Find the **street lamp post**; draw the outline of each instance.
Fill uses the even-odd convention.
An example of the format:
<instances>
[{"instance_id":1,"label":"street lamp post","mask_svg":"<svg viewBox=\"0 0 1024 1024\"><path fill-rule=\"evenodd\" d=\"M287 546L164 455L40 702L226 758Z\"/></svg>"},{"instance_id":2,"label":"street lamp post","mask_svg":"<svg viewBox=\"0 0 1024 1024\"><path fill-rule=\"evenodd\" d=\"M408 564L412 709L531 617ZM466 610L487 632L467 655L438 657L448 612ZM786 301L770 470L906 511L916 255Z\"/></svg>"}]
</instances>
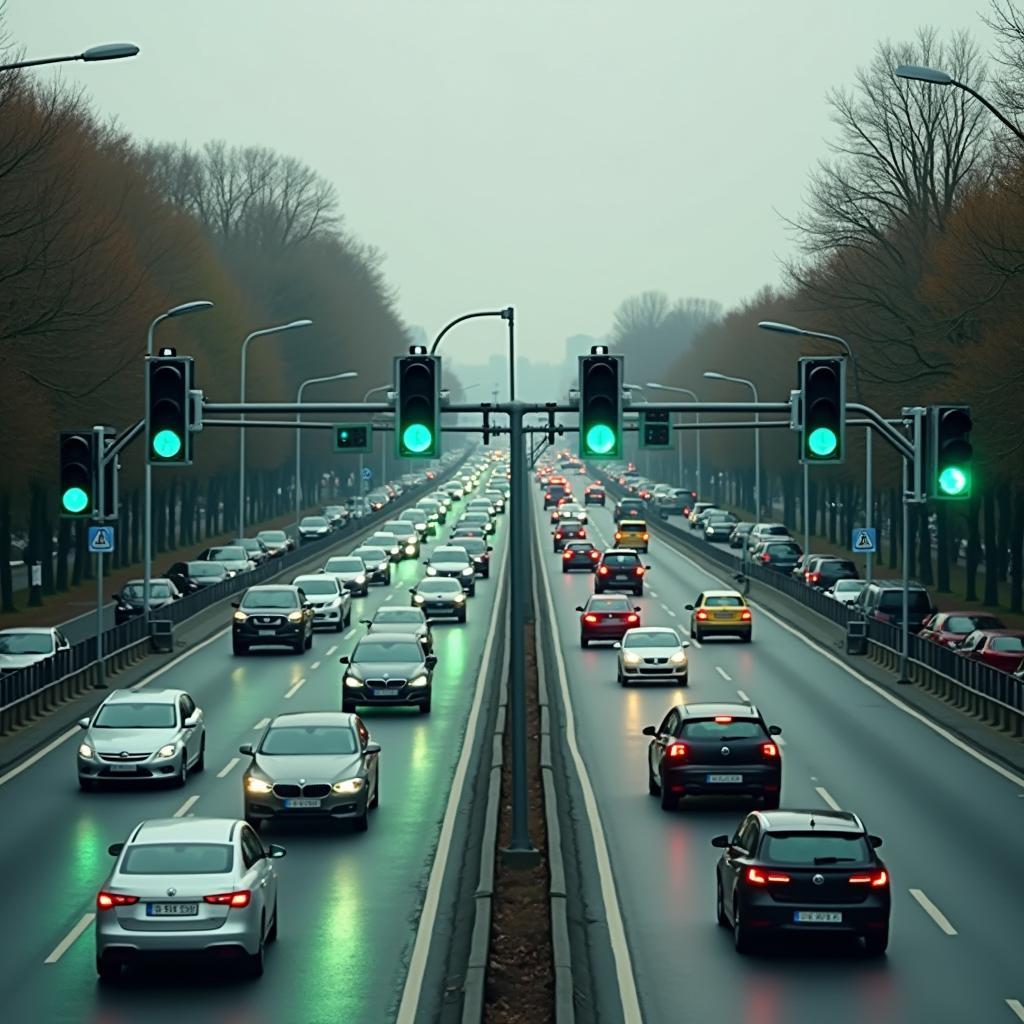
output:
<instances>
[{"instance_id":1,"label":"street lamp post","mask_svg":"<svg viewBox=\"0 0 1024 1024\"><path fill-rule=\"evenodd\" d=\"M114 43L91 47L78 54L21 61L0 65L0 72L9 71L50 64L81 61L89 63L135 57L140 51L139 47L133 44L123 43Z\"/></svg>"},{"instance_id":2,"label":"street lamp post","mask_svg":"<svg viewBox=\"0 0 1024 1024\"><path fill-rule=\"evenodd\" d=\"M695 430L696 438L696 478L698 496L703 497L701 463L701 430ZM652 382L648 382L646 386L650 388L685 394L691 397L694 402L699 402L697 394L692 390L684 387L672 386ZM682 436L678 437L678 450L680 487L683 487L683 469ZM700 413L695 411L695 423L699 428L700 420ZM682 413L678 420L682 423Z\"/></svg>"},{"instance_id":3,"label":"street lamp post","mask_svg":"<svg viewBox=\"0 0 1024 1024\"><path fill-rule=\"evenodd\" d=\"M152 572L152 466L150 462L150 434L149 411L150 402L148 365L147 364L144 380L145 437L146 453L144 473L144 574L143 617L148 627L150 613L149 603ZM146 353L147 359L153 355L155 331L157 326L165 320L213 308L213 302L206 300L195 300L178 305L158 316L150 323L147 333Z\"/></svg>"},{"instance_id":4,"label":"street lamp post","mask_svg":"<svg viewBox=\"0 0 1024 1024\"><path fill-rule=\"evenodd\" d=\"M435 339L430 350L430 354L434 354L446 333L458 324L469 319L488 317L498 317L508 322L509 362L509 377L510 401L515 401L515 353L514 330L514 308L510 306L503 309L473 312L458 317L449 322L439 333Z\"/></svg>"},{"instance_id":5,"label":"street lamp post","mask_svg":"<svg viewBox=\"0 0 1024 1024\"><path fill-rule=\"evenodd\" d=\"M760 520L762 508L761 495L760 434L757 425L759 421L759 414L756 410L754 415L755 467L755 485L754 489L755 509L755 522ZM754 402L759 403L758 393L756 385L750 380L709 371L704 373L703 378L731 382L746 385L752 390Z\"/></svg>"},{"instance_id":6,"label":"street lamp post","mask_svg":"<svg viewBox=\"0 0 1024 1024\"><path fill-rule=\"evenodd\" d=\"M291 330L312 326L312 321L308 319L301 319L289 323L251 332L244 340L241 349L240 394L240 402L245 403L247 352L250 342L256 338L285 332ZM239 489L238 534L239 538L244 537L245 525L245 471L246 431L243 425L239 431L240 438L239 461ZM241 412L240 420L244 421L245 413Z\"/></svg>"},{"instance_id":7,"label":"street lamp post","mask_svg":"<svg viewBox=\"0 0 1024 1024\"><path fill-rule=\"evenodd\" d=\"M650 477L652 473L651 466L651 456L650 451L645 450L644 455L644 471ZM644 392L644 386L633 383L624 383L622 386L625 391L632 392ZM639 461L640 451L641 434L637 433L637 456ZM642 403L647 403L646 396L642 396Z\"/></svg>"},{"instance_id":8,"label":"street lamp post","mask_svg":"<svg viewBox=\"0 0 1024 1024\"><path fill-rule=\"evenodd\" d=\"M363 501L365 490L363 478L363 453L359 454L359 478L357 483L360 500L360 514L363 514L365 510ZM385 392L393 389L393 384L389 383L369 389L364 395L363 402L367 402L370 396L376 393ZM382 460L381 471L381 484L385 483L386 471L386 453L388 440L385 438L381 445Z\"/></svg>"},{"instance_id":9,"label":"street lamp post","mask_svg":"<svg viewBox=\"0 0 1024 1024\"><path fill-rule=\"evenodd\" d=\"M302 432L301 428L296 429L295 448L295 520L297 526L301 516L301 504L302 500L301 485L301 442ZM313 384L355 378L359 374L354 371L345 371L337 374L307 379L300 384L297 391L296 403L301 404L304 390L308 385ZM301 422L301 409L296 414L297 421Z\"/></svg>"}]
</instances>

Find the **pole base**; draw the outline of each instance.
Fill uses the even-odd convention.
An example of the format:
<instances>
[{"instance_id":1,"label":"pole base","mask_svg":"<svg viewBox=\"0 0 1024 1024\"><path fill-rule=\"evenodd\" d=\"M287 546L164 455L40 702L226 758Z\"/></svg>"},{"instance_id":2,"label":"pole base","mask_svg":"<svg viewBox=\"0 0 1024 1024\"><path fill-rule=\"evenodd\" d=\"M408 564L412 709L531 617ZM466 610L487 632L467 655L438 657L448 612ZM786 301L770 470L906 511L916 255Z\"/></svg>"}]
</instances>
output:
<instances>
[{"instance_id":1,"label":"pole base","mask_svg":"<svg viewBox=\"0 0 1024 1024\"><path fill-rule=\"evenodd\" d=\"M912 685L913 681L905 676L902 676L896 680L898 685Z\"/></svg>"},{"instance_id":2,"label":"pole base","mask_svg":"<svg viewBox=\"0 0 1024 1024\"><path fill-rule=\"evenodd\" d=\"M503 864L513 870L529 870L539 865L542 861L541 851L530 846L520 849L506 848L500 849L501 859Z\"/></svg>"}]
</instances>

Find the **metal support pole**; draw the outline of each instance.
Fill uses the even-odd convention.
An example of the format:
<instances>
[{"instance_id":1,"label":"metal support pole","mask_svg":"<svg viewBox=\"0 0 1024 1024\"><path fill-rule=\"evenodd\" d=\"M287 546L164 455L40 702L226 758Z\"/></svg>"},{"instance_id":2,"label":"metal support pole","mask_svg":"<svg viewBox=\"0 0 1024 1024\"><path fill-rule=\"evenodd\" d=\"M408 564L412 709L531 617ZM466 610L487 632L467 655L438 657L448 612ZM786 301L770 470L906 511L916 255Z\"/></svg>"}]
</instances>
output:
<instances>
[{"instance_id":1,"label":"metal support pole","mask_svg":"<svg viewBox=\"0 0 1024 1024\"><path fill-rule=\"evenodd\" d=\"M245 535L245 467L246 445L246 431L243 425L239 430L239 485L238 508L238 537L242 539ZM240 403L244 406L245 400L246 363L248 345L251 340L251 335L244 340L241 351ZM240 414L240 418L244 421L245 415L244 409ZM296 414L301 417L301 410Z\"/></svg>"},{"instance_id":2,"label":"metal support pole","mask_svg":"<svg viewBox=\"0 0 1024 1024\"><path fill-rule=\"evenodd\" d=\"M870 529L873 523L873 495L872 432L871 427L865 427L865 501L866 505L865 526ZM868 584L872 583L873 573L873 552L868 552L866 556L866 568L865 577Z\"/></svg>"},{"instance_id":3,"label":"metal support pole","mask_svg":"<svg viewBox=\"0 0 1024 1024\"><path fill-rule=\"evenodd\" d=\"M684 463L682 437L675 437L674 441L676 445L677 455L677 470L678 488L684 488ZM677 423L682 424L682 414L680 412Z\"/></svg>"},{"instance_id":4,"label":"metal support pole","mask_svg":"<svg viewBox=\"0 0 1024 1024\"><path fill-rule=\"evenodd\" d=\"M509 350L509 381L510 393L509 398L510 402L515 402L515 353L514 330L514 310L511 306L502 311L502 316L507 320L508 326ZM496 398L494 403L497 404Z\"/></svg>"},{"instance_id":5,"label":"metal support pole","mask_svg":"<svg viewBox=\"0 0 1024 1024\"><path fill-rule=\"evenodd\" d=\"M701 442L702 432L700 428L700 412L695 412L695 425L697 426L696 437L696 475L697 473L696 489L698 493L698 498L704 498L703 487L701 452Z\"/></svg>"},{"instance_id":6,"label":"metal support pole","mask_svg":"<svg viewBox=\"0 0 1024 1024\"><path fill-rule=\"evenodd\" d=\"M101 551L96 551L96 577L97 581L96 596L96 641L97 685L103 686L105 673L103 635L103 620L104 556ZM105 524L105 475L104 458L106 433L104 426L93 426L93 432L97 474L96 487L98 523Z\"/></svg>"},{"instance_id":7,"label":"metal support pole","mask_svg":"<svg viewBox=\"0 0 1024 1024\"><path fill-rule=\"evenodd\" d=\"M897 683L909 683L908 672L909 638L909 509L910 502L908 471L908 460L904 459L902 469L903 492L902 513L902 609L900 673Z\"/></svg>"},{"instance_id":8,"label":"metal support pole","mask_svg":"<svg viewBox=\"0 0 1024 1024\"><path fill-rule=\"evenodd\" d=\"M809 497L809 465L805 462L803 466L803 499L804 555L810 554L810 520Z\"/></svg>"},{"instance_id":9,"label":"metal support pole","mask_svg":"<svg viewBox=\"0 0 1024 1024\"><path fill-rule=\"evenodd\" d=\"M755 522L759 521L762 513L761 482L760 430L757 425L759 421L759 413L755 412L754 418L755 424L754 433L755 431ZM755 401L758 402L757 392L756 388L753 388Z\"/></svg>"},{"instance_id":10,"label":"metal support pole","mask_svg":"<svg viewBox=\"0 0 1024 1024\"><path fill-rule=\"evenodd\" d=\"M147 630L150 619L150 597L152 570L152 526L153 520L152 497L152 466L150 462L151 442L150 401L150 388L148 360L153 354L155 328L163 320L167 318L167 314L163 314L152 321L147 332L147 359L144 375L144 438L145 444L143 521L144 543L143 559L144 564L143 617Z\"/></svg>"}]
</instances>

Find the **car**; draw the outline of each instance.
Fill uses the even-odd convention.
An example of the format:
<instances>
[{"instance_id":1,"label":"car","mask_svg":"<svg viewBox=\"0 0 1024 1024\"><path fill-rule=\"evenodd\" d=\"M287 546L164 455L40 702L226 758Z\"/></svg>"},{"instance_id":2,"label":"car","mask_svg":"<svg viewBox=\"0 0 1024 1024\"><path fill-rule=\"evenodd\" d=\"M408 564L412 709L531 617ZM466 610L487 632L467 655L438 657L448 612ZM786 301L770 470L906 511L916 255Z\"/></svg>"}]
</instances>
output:
<instances>
[{"instance_id":1,"label":"car","mask_svg":"<svg viewBox=\"0 0 1024 1024\"><path fill-rule=\"evenodd\" d=\"M625 498L617 503L614 510L613 517L616 523L624 519L637 518L641 518L645 515L646 507L644 502L637 498Z\"/></svg>"},{"instance_id":2,"label":"car","mask_svg":"<svg viewBox=\"0 0 1024 1024\"><path fill-rule=\"evenodd\" d=\"M562 572L567 573L576 569L584 569L591 573L596 571L601 555L600 551L588 540L566 541L562 553Z\"/></svg>"},{"instance_id":3,"label":"car","mask_svg":"<svg viewBox=\"0 0 1024 1024\"><path fill-rule=\"evenodd\" d=\"M825 595L842 604L850 605L855 602L868 582L860 579L838 579L833 586L825 590Z\"/></svg>"},{"instance_id":4,"label":"car","mask_svg":"<svg viewBox=\"0 0 1024 1024\"><path fill-rule=\"evenodd\" d=\"M866 585L851 607L867 618L897 626L902 623L904 594L902 586L888 581L877 581ZM919 583L910 583L907 589L908 617L908 631L916 633L935 612L936 608L927 590Z\"/></svg>"},{"instance_id":5,"label":"car","mask_svg":"<svg viewBox=\"0 0 1024 1024\"><path fill-rule=\"evenodd\" d=\"M230 604L235 610L232 621L232 645L235 656L247 654L252 646L290 645L296 653L311 649L313 642L314 608L299 587L277 584L251 586L239 601Z\"/></svg>"},{"instance_id":6,"label":"car","mask_svg":"<svg viewBox=\"0 0 1024 1024\"><path fill-rule=\"evenodd\" d=\"M763 939L779 935L846 935L862 939L867 955L882 956L888 945L891 905L889 870L876 853L883 840L868 833L858 816L848 811L815 809L751 811L733 834L713 837L712 846L723 851L716 867L716 905L718 924L732 929L735 950L743 955L751 951L757 936Z\"/></svg>"},{"instance_id":7,"label":"car","mask_svg":"<svg viewBox=\"0 0 1024 1024\"><path fill-rule=\"evenodd\" d=\"M351 555L360 559L363 563L369 584L389 585L391 581L391 566L389 553L381 547L364 544L353 550Z\"/></svg>"},{"instance_id":8,"label":"car","mask_svg":"<svg viewBox=\"0 0 1024 1024\"><path fill-rule=\"evenodd\" d=\"M365 545L382 548L388 555L391 562L396 563L403 559L403 547L398 538L395 534L387 531L379 530L366 538Z\"/></svg>"},{"instance_id":9,"label":"car","mask_svg":"<svg viewBox=\"0 0 1024 1024\"><path fill-rule=\"evenodd\" d=\"M401 557L406 558L419 557L421 542L420 536L413 523L407 520L393 520L384 523L380 530L395 535L401 547Z\"/></svg>"},{"instance_id":10,"label":"car","mask_svg":"<svg viewBox=\"0 0 1024 1024\"><path fill-rule=\"evenodd\" d=\"M466 507L468 511L483 512L492 518L497 514L496 509L492 502L487 498L477 498L469 501Z\"/></svg>"},{"instance_id":11,"label":"car","mask_svg":"<svg viewBox=\"0 0 1024 1024\"><path fill-rule=\"evenodd\" d=\"M592 595L584 606L576 606L576 611L580 613L580 646L585 649L594 641L620 642L627 630L641 626L640 606L633 607L625 595Z\"/></svg>"},{"instance_id":12,"label":"car","mask_svg":"<svg viewBox=\"0 0 1024 1024\"><path fill-rule=\"evenodd\" d=\"M163 575L183 594L193 593L204 588L231 578L236 575L221 562L197 561L184 561L173 563Z\"/></svg>"},{"instance_id":13,"label":"car","mask_svg":"<svg viewBox=\"0 0 1024 1024\"><path fill-rule=\"evenodd\" d=\"M402 509L397 515L396 520L404 523L413 528L417 534L421 542L428 536L436 535L437 529L437 520L430 520L430 514L423 508Z\"/></svg>"},{"instance_id":14,"label":"car","mask_svg":"<svg viewBox=\"0 0 1024 1024\"><path fill-rule=\"evenodd\" d=\"M628 518L619 521L614 535L615 547L621 549L633 549L647 554L649 548L649 533L646 521L642 519Z\"/></svg>"},{"instance_id":15,"label":"car","mask_svg":"<svg viewBox=\"0 0 1024 1024\"><path fill-rule=\"evenodd\" d=\"M473 564L477 576L484 578L489 578L490 572L490 558L493 547L487 544L483 538L462 536L451 540L451 546L462 547L468 554Z\"/></svg>"},{"instance_id":16,"label":"car","mask_svg":"<svg viewBox=\"0 0 1024 1024\"><path fill-rule=\"evenodd\" d=\"M412 514L403 519L399 515L399 521L410 523L416 531L418 537L421 541L425 536L436 536L439 525L443 525L447 519L447 508L434 499L420 499L414 510L403 510ZM418 528L417 522L425 524L425 530L421 534Z\"/></svg>"},{"instance_id":17,"label":"car","mask_svg":"<svg viewBox=\"0 0 1024 1024\"><path fill-rule=\"evenodd\" d=\"M857 568L852 560L833 556L822 556L810 561L805 569L804 578L808 586L821 590L827 590L841 579L857 579L859 575Z\"/></svg>"},{"instance_id":18,"label":"car","mask_svg":"<svg viewBox=\"0 0 1024 1024\"><path fill-rule=\"evenodd\" d=\"M466 623L466 594L459 580L440 576L425 578L409 591L411 595L411 605L422 609L430 621L440 618L454 618L461 623Z\"/></svg>"},{"instance_id":19,"label":"car","mask_svg":"<svg viewBox=\"0 0 1024 1024\"><path fill-rule=\"evenodd\" d=\"M347 509L341 505L327 505L322 508L321 513L329 522L333 528L337 529L344 525L347 517Z\"/></svg>"},{"instance_id":20,"label":"car","mask_svg":"<svg viewBox=\"0 0 1024 1024\"><path fill-rule=\"evenodd\" d=\"M179 689L113 690L100 704L94 713L79 720L78 725L84 732L77 751L78 782L81 789L87 792L102 783L126 783L161 780L184 787L190 771L202 771L205 766L206 735L203 713L189 694Z\"/></svg>"},{"instance_id":21,"label":"car","mask_svg":"<svg viewBox=\"0 0 1024 1024\"><path fill-rule=\"evenodd\" d=\"M58 627L10 627L0 631L0 672L11 672L40 663L71 649L69 641Z\"/></svg>"},{"instance_id":22,"label":"car","mask_svg":"<svg viewBox=\"0 0 1024 1024\"><path fill-rule=\"evenodd\" d=\"M650 738L648 749L648 770L649 794L660 797L662 810L673 810L684 796L745 795L762 799L766 808L777 808L780 802L782 771L780 745L774 738L782 732L778 726L768 726L757 707L749 703L729 702L695 702L676 705L670 709L659 726L646 726L641 732Z\"/></svg>"},{"instance_id":23,"label":"car","mask_svg":"<svg viewBox=\"0 0 1024 1024\"><path fill-rule=\"evenodd\" d=\"M120 591L112 595L115 603L115 624L120 625L143 613L146 603L144 599L145 583L144 579L135 579L126 582ZM182 594L170 579L162 578L154 578L150 580L148 605L151 612L170 605L182 598Z\"/></svg>"},{"instance_id":24,"label":"car","mask_svg":"<svg viewBox=\"0 0 1024 1024\"><path fill-rule=\"evenodd\" d=\"M667 627L646 627L627 630L619 646L617 681L624 687L634 682L662 681L682 686L688 685L688 659L685 651L690 645L689 641L682 640L674 629Z\"/></svg>"},{"instance_id":25,"label":"car","mask_svg":"<svg viewBox=\"0 0 1024 1024\"><path fill-rule=\"evenodd\" d=\"M230 542L232 546L242 547L249 559L257 566L264 564L271 557L269 549L261 541L256 538L236 538Z\"/></svg>"},{"instance_id":26,"label":"car","mask_svg":"<svg viewBox=\"0 0 1024 1024\"><path fill-rule=\"evenodd\" d=\"M450 499L454 501L461 500L464 496L464 488L457 482L453 482L448 485L446 492Z\"/></svg>"},{"instance_id":27,"label":"car","mask_svg":"<svg viewBox=\"0 0 1024 1024\"><path fill-rule=\"evenodd\" d=\"M369 822L368 811L379 805L379 769L380 745L371 741L367 728L358 715L343 711L314 711L278 715L270 721L257 743L240 745L239 752L251 758L242 776L245 821L258 833L266 822L308 820L352 823L358 831L367 831Z\"/></svg>"},{"instance_id":28,"label":"car","mask_svg":"<svg viewBox=\"0 0 1024 1024\"><path fill-rule=\"evenodd\" d=\"M432 674L437 662L436 655L426 654L417 637L407 632L386 632L373 629L359 640L351 655L344 655L338 660L346 667L342 684L342 711L351 712L362 706L416 706L423 715L431 712Z\"/></svg>"},{"instance_id":29,"label":"car","mask_svg":"<svg viewBox=\"0 0 1024 1024\"><path fill-rule=\"evenodd\" d=\"M955 648L970 634L976 630L1001 630L1006 628L1005 623L996 616L972 611L952 611L948 612L938 612L926 619L917 636L950 648Z\"/></svg>"},{"instance_id":30,"label":"car","mask_svg":"<svg viewBox=\"0 0 1024 1024\"><path fill-rule=\"evenodd\" d=\"M385 632L396 633L409 633L415 636L426 654L433 653L434 646L433 637L429 622L421 608L417 607L389 606L385 605L378 608L371 618L360 620L361 624L365 625L368 631L376 627Z\"/></svg>"},{"instance_id":31,"label":"car","mask_svg":"<svg viewBox=\"0 0 1024 1024\"><path fill-rule=\"evenodd\" d=\"M558 505L559 501L569 497L570 492L567 486L559 484L549 484L544 494L543 507L545 510Z\"/></svg>"},{"instance_id":32,"label":"car","mask_svg":"<svg viewBox=\"0 0 1024 1024\"><path fill-rule=\"evenodd\" d=\"M750 560L772 570L789 575L803 553L798 543L790 538L788 539L772 539L758 544L750 550Z\"/></svg>"},{"instance_id":33,"label":"car","mask_svg":"<svg viewBox=\"0 0 1024 1024\"><path fill-rule=\"evenodd\" d=\"M484 534L493 534L495 531L495 522L490 516L483 512L477 511L469 511L460 516L457 524L467 526L477 526L483 529Z\"/></svg>"},{"instance_id":34,"label":"car","mask_svg":"<svg viewBox=\"0 0 1024 1024\"><path fill-rule=\"evenodd\" d=\"M703 524L703 532L705 541L722 543L727 542L734 526L738 523L736 517L728 513L720 513L720 509L707 514Z\"/></svg>"},{"instance_id":35,"label":"car","mask_svg":"<svg viewBox=\"0 0 1024 1024\"><path fill-rule=\"evenodd\" d=\"M611 589L628 589L636 596L642 596L645 572L651 567L643 564L635 550L612 548L603 553L597 566L595 574L594 593L599 594Z\"/></svg>"},{"instance_id":36,"label":"car","mask_svg":"<svg viewBox=\"0 0 1024 1024\"><path fill-rule=\"evenodd\" d=\"M328 519L323 516L306 516L301 519L297 527L300 543L318 540L331 534L332 528Z\"/></svg>"},{"instance_id":37,"label":"car","mask_svg":"<svg viewBox=\"0 0 1024 1024\"><path fill-rule=\"evenodd\" d=\"M1024 631L1016 630L991 630L979 629L970 633L954 650L966 657L1009 673L1015 672L1024 659Z\"/></svg>"},{"instance_id":38,"label":"car","mask_svg":"<svg viewBox=\"0 0 1024 1024\"><path fill-rule=\"evenodd\" d=\"M506 496L503 488L501 489L489 487L484 493L485 498L489 501L493 507L496 514L504 514L506 511Z\"/></svg>"},{"instance_id":39,"label":"car","mask_svg":"<svg viewBox=\"0 0 1024 1024\"><path fill-rule=\"evenodd\" d=\"M266 546L272 557L279 557L296 549L296 541L283 530L261 530L256 535L256 539L260 541Z\"/></svg>"},{"instance_id":40,"label":"car","mask_svg":"<svg viewBox=\"0 0 1024 1024\"><path fill-rule=\"evenodd\" d=\"M813 553L803 552L790 572L791 578L798 582L806 583L805 573L806 573L812 560L828 556L817 553Z\"/></svg>"},{"instance_id":41,"label":"car","mask_svg":"<svg viewBox=\"0 0 1024 1024\"><path fill-rule=\"evenodd\" d=\"M553 551L556 553L560 552L565 544L570 541L587 540L587 531L583 523L574 519L563 519L556 526L552 535Z\"/></svg>"},{"instance_id":42,"label":"car","mask_svg":"<svg viewBox=\"0 0 1024 1024\"><path fill-rule=\"evenodd\" d=\"M699 517L707 511L717 509L715 502L696 502L691 505L691 510L688 517L688 522L691 530L697 528L699 524Z\"/></svg>"},{"instance_id":43,"label":"car","mask_svg":"<svg viewBox=\"0 0 1024 1024\"><path fill-rule=\"evenodd\" d=\"M351 623L352 593L334 574L325 573L299 575L292 581L292 585L300 589L309 603L313 606L314 617L313 622L314 626L325 626L340 631Z\"/></svg>"},{"instance_id":44,"label":"car","mask_svg":"<svg viewBox=\"0 0 1024 1024\"><path fill-rule=\"evenodd\" d=\"M379 511L397 496L397 492L392 489L385 489L369 492L366 496L366 500L371 513Z\"/></svg>"},{"instance_id":45,"label":"car","mask_svg":"<svg viewBox=\"0 0 1024 1024\"><path fill-rule=\"evenodd\" d=\"M685 609L691 611L690 639L701 642L709 636L731 635L749 643L752 638L752 612L742 594L731 590L709 590L700 593L693 604L685 604Z\"/></svg>"},{"instance_id":46,"label":"car","mask_svg":"<svg viewBox=\"0 0 1024 1024\"><path fill-rule=\"evenodd\" d=\"M213 546L202 551L197 557L197 561L212 561L221 563L224 567L237 575L254 570L256 565L249 557L244 549L236 545L229 545L225 546Z\"/></svg>"},{"instance_id":47,"label":"car","mask_svg":"<svg viewBox=\"0 0 1024 1024\"><path fill-rule=\"evenodd\" d=\"M276 941L278 929L278 880L273 861L286 855L283 847L272 845L265 847L253 829L243 821L226 818L182 817L141 821L123 843L114 843L107 850L116 860L97 895L94 927L96 971L102 983L117 983L125 967L144 958L189 954L215 961L234 954L248 976L257 977L263 974L265 946Z\"/></svg>"},{"instance_id":48,"label":"car","mask_svg":"<svg viewBox=\"0 0 1024 1024\"><path fill-rule=\"evenodd\" d=\"M603 486L592 484L585 488L584 493L584 505L589 505L593 504L603 506L606 504L606 492Z\"/></svg>"},{"instance_id":49,"label":"car","mask_svg":"<svg viewBox=\"0 0 1024 1024\"><path fill-rule=\"evenodd\" d=\"M565 519L572 519L580 521L585 525L588 523L588 514L583 506L573 501L562 502L557 508L556 518L552 520L553 524Z\"/></svg>"},{"instance_id":50,"label":"car","mask_svg":"<svg viewBox=\"0 0 1024 1024\"><path fill-rule=\"evenodd\" d=\"M335 556L328 559L320 571L321 573L331 575L354 596L368 596L369 576L363 559L353 554L346 556Z\"/></svg>"},{"instance_id":51,"label":"car","mask_svg":"<svg viewBox=\"0 0 1024 1024\"><path fill-rule=\"evenodd\" d=\"M750 532L747 539L748 550L752 551L757 545L769 539L776 540L791 539L790 531L788 527L780 523L756 523Z\"/></svg>"},{"instance_id":52,"label":"car","mask_svg":"<svg viewBox=\"0 0 1024 1024\"><path fill-rule=\"evenodd\" d=\"M747 539L755 524L751 522L736 522L729 534L729 547L735 549L746 549L746 545Z\"/></svg>"},{"instance_id":53,"label":"car","mask_svg":"<svg viewBox=\"0 0 1024 1024\"><path fill-rule=\"evenodd\" d=\"M688 517L693 503L696 499L696 492L683 488L671 488L654 496L653 505L662 517L673 515Z\"/></svg>"},{"instance_id":54,"label":"car","mask_svg":"<svg viewBox=\"0 0 1024 1024\"><path fill-rule=\"evenodd\" d=\"M458 579L469 598L474 596L476 572L473 561L464 547L453 545L443 545L435 548L430 559L424 560L427 577L445 577Z\"/></svg>"}]
</instances>

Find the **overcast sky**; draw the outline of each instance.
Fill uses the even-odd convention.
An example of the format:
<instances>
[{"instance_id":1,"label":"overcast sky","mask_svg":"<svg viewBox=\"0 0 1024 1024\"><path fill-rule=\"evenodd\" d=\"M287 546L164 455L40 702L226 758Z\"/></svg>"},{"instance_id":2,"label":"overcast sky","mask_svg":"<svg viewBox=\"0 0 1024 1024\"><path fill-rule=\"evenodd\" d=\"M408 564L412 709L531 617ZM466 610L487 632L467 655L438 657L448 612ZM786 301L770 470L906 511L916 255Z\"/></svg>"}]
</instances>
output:
<instances>
[{"instance_id":1,"label":"overcast sky","mask_svg":"<svg viewBox=\"0 0 1024 1024\"><path fill-rule=\"evenodd\" d=\"M991 38L977 15L983 0L505 0L8 0L8 27L30 56L52 55L107 41L135 41L143 51L133 62L70 66L62 73L87 86L97 108L143 138L266 145L306 160L337 185L350 230L386 252L386 274L398 291L401 316L433 332L464 310L515 304L523 353L549 359L571 333L603 334L621 298L653 287L675 296L705 296L728 305L779 278L779 261L792 247L779 215L798 212L808 170L823 153L830 129L824 95L830 85L849 83L881 38L906 39L921 24L971 29L986 47ZM503 350L503 329L485 322L460 343L483 357Z\"/></svg>"}]
</instances>

